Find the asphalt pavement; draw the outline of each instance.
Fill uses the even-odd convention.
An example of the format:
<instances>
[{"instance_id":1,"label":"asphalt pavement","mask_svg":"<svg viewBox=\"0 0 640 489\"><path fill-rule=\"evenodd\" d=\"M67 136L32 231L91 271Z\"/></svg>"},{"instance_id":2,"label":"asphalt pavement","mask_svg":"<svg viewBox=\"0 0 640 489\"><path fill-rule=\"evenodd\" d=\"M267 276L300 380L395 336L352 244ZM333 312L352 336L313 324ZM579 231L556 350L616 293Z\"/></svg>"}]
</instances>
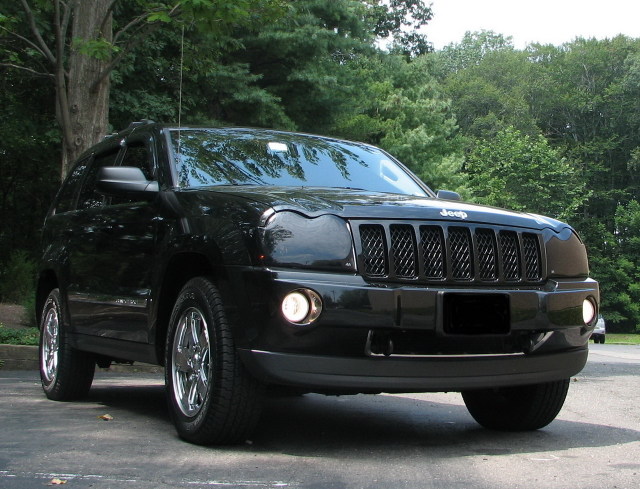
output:
<instances>
[{"instance_id":1,"label":"asphalt pavement","mask_svg":"<svg viewBox=\"0 0 640 489\"><path fill-rule=\"evenodd\" d=\"M634 489L640 486L640 346L592 345L588 365L573 380L565 406L556 420L546 428L532 433L501 433L484 430L471 419L458 393L326 397L319 395L268 398L259 429L249 441L234 447L198 447L179 440L168 417L162 373L127 373L98 371L89 398L80 402L62 403L47 400L41 391L37 371L0 370L0 489L25 489L59 485L69 488L122 489L155 488L271 488L334 489L527 488Z\"/></svg>"}]
</instances>

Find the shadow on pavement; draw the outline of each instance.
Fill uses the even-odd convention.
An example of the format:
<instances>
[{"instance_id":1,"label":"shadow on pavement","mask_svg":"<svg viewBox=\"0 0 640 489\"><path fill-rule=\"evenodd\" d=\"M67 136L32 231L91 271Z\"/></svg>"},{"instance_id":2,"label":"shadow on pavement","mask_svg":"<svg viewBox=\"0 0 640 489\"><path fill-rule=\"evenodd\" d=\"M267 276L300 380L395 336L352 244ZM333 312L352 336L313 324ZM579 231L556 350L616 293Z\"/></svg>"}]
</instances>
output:
<instances>
[{"instance_id":1,"label":"shadow on pavement","mask_svg":"<svg viewBox=\"0 0 640 489\"><path fill-rule=\"evenodd\" d=\"M458 394L438 394L431 401L428 394L421 398L384 395L330 396L309 394L302 396L267 396L261 421L250 443L233 448L261 452L277 452L299 456L353 457L356 453L403 453L417 450L436 458L444 458L483 454L489 456L566 450L581 447L604 447L638 441L640 431L596 424L562 420L562 411L558 419L542 430L523 433L505 433L486 430L477 425L468 413ZM174 437L166 403L165 391L160 379L153 385L134 385L134 376L124 386L119 378L113 382L105 380L94 385L86 402L151 418L166 424L168 441Z\"/></svg>"}]
</instances>

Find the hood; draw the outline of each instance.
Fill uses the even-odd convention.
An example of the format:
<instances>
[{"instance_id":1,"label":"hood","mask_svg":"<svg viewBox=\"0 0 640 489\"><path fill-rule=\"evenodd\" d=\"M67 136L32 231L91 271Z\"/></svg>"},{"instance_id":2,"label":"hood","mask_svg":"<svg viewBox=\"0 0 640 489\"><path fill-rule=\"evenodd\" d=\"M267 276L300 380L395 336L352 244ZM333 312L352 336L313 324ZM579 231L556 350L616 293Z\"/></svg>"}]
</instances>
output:
<instances>
[{"instance_id":1,"label":"hood","mask_svg":"<svg viewBox=\"0 0 640 489\"><path fill-rule=\"evenodd\" d=\"M264 211L293 211L312 218L322 215L331 214L347 219L365 219L369 220L392 219L435 221L453 221L521 227L539 230L549 228L558 231L570 227L566 224L547 217L457 201L452 201L429 197L371 192L357 189L345 189L306 187L305 188L252 186L233 187L226 186L197 189L202 191L220 192L250 201L254 206L264 206Z\"/></svg>"}]
</instances>

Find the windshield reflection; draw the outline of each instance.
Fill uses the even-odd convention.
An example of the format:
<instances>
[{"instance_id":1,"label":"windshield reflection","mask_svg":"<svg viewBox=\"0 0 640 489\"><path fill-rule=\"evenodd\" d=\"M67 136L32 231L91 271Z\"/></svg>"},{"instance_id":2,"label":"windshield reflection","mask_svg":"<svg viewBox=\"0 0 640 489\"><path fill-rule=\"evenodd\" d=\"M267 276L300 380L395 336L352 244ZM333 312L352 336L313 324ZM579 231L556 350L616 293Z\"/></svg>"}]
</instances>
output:
<instances>
[{"instance_id":1,"label":"windshield reflection","mask_svg":"<svg viewBox=\"0 0 640 489\"><path fill-rule=\"evenodd\" d=\"M379 192L425 196L426 192L400 167L392 161L388 155L374 147L350 142L339 142L314 136L263 130L227 129L173 129L171 134L179 185L186 188L220 185L257 185L311 187L354 188Z\"/></svg>"}]
</instances>

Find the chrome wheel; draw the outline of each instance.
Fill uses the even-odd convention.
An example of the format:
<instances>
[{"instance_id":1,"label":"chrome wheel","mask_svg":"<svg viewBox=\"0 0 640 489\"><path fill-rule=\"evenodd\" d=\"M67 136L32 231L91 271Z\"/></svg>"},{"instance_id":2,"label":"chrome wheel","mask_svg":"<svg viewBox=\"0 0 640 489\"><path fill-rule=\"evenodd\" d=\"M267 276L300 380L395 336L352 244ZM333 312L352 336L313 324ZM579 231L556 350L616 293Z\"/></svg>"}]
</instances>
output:
<instances>
[{"instance_id":1,"label":"chrome wheel","mask_svg":"<svg viewBox=\"0 0 640 489\"><path fill-rule=\"evenodd\" d=\"M55 378L58 370L59 352L59 339L60 325L57 307L53 306L47 312L43 324L42 331L41 356L42 374L47 382L52 382Z\"/></svg>"},{"instance_id":2,"label":"chrome wheel","mask_svg":"<svg viewBox=\"0 0 640 489\"><path fill-rule=\"evenodd\" d=\"M192 417L199 413L206 400L211 376L211 352L208 325L201 311L192 307L185 310L179 320L175 332L171 360L171 366L173 390L174 397L180 410L185 416Z\"/></svg>"},{"instance_id":3,"label":"chrome wheel","mask_svg":"<svg viewBox=\"0 0 640 489\"><path fill-rule=\"evenodd\" d=\"M221 295L212 280L206 277L195 277L186 283L177 297L169 321L165 353L165 380L170 414L180 437L188 441L203 445L237 443L247 440L259 419L263 386L246 371L238 355L233 339L232 328L227 319Z\"/></svg>"}]
</instances>

